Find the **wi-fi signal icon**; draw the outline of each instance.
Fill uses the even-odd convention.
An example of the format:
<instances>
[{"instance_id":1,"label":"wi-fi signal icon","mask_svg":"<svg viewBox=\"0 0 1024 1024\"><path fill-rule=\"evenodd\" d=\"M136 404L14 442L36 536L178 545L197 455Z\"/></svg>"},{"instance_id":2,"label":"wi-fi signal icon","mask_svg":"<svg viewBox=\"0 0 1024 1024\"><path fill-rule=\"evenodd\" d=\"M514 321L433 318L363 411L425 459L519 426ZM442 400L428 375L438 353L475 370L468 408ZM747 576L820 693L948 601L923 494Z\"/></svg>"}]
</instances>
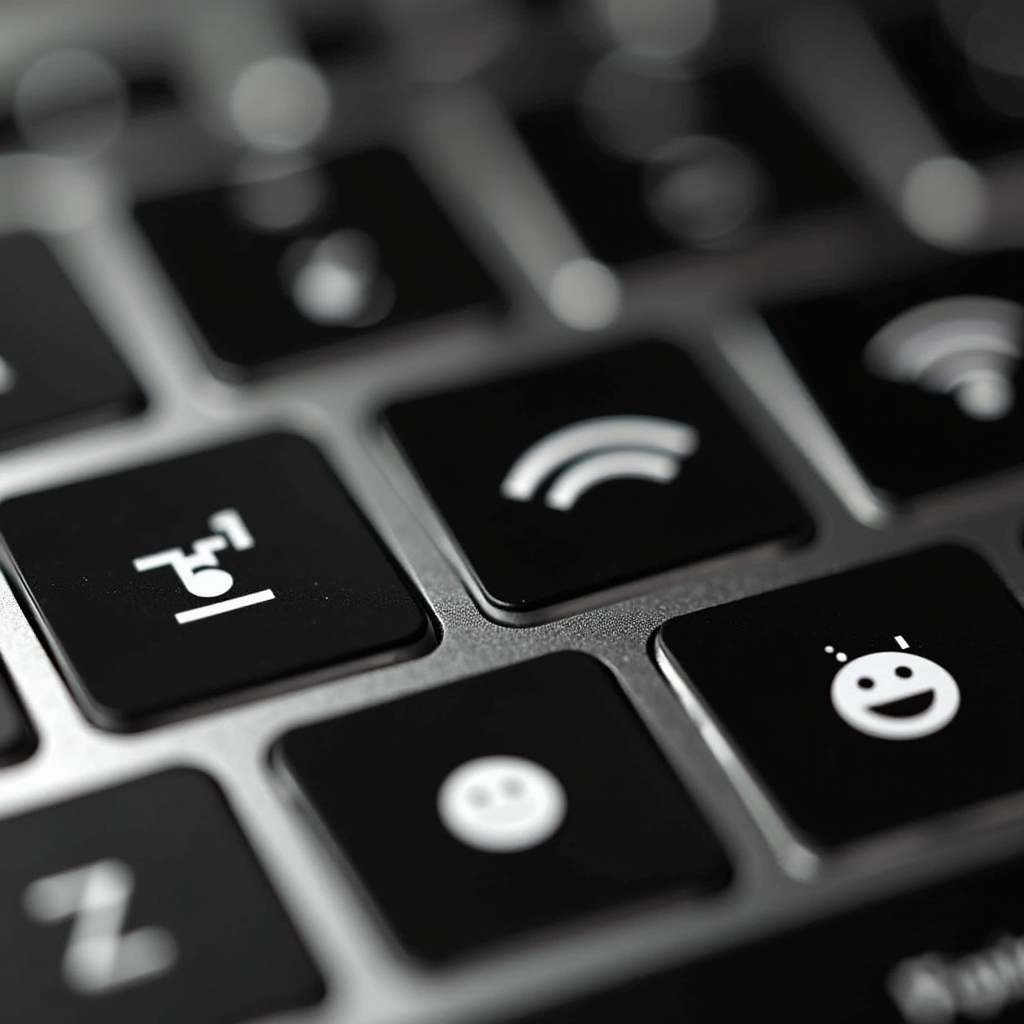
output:
<instances>
[{"instance_id":1,"label":"wi-fi signal icon","mask_svg":"<svg viewBox=\"0 0 1024 1024\"><path fill-rule=\"evenodd\" d=\"M889 321L870 341L864 353L865 366L879 378L915 385L926 391L950 394L963 414L980 421L996 421L1008 415L1017 401L1013 376L1022 357L1024 325L1024 307L1008 300L977 296L963 296L927 302Z\"/></svg>"},{"instance_id":2,"label":"wi-fi signal icon","mask_svg":"<svg viewBox=\"0 0 1024 1024\"><path fill-rule=\"evenodd\" d=\"M696 452L700 443L699 432L689 425L661 418L644 416L608 416L578 422L558 429L527 448L511 467L502 482L500 490L503 498L523 502L531 501L550 477L554 476L544 495L544 504L555 510L570 511L585 493L604 482L625 478L643 479L664 484L672 481L678 474L682 461Z\"/></svg>"}]
</instances>

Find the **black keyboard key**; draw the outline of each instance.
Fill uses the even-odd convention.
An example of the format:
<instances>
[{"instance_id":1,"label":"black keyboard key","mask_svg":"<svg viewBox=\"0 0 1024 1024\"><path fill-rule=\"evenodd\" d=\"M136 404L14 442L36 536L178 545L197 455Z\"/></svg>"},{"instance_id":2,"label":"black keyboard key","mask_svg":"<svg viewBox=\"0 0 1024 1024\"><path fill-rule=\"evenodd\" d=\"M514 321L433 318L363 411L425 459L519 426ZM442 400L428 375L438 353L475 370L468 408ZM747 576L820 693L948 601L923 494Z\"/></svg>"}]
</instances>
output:
<instances>
[{"instance_id":1,"label":"black keyboard key","mask_svg":"<svg viewBox=\"0 0 1024 1024\"><path fill-rule=\"evenodd\" d=\"M45 245L35 236L13 235L0 239L0 447L9 447L44 436L138 412L145 404L140 390L93 317Z\"/></svg>"},{"instance_id":2,"label":"black keyboard key","mask_svg":"<svg viewBox=\"0 0 1024 1024\"><path fill-rule=\"evenodd\" d=\"M302 438L284 434L265 436L6 502L0 508L0 528L32 601L51 633L86 709L103 724L119 727L140 725L200 701L209 701L248 687L316 672L347 662L374 664L422 649L432 641L428 622L408 587L318 451Z\"/></svg>"},{"instance_id":3,"label":"black keyboard key","mask_svg":"<svg viewBox=\"0 0 1024 1024\"><path fill-rule=\"evenodd\" d=\"M341 341L371 329L390 327L496 301L495 287L407 161L394 151L381 149L349 155L319 167L297 169L269 180L216 187L142 202L135 214L214 355L226 363L248 370Z\"/></svg>"},{"instance_id":4,"label":"black keyboard key","mask_svg":"<svg viewBox=\"0 0 1024 1024\"><path fill-rule=\"evenodd\" d=\"M881 25L881 37L894 62L956 154L974 160L991 158L1024 150L1024 85L1016 63L1015 44L1005 45L1005 41L1015 39L1024 28L1017 4L1010 2L988 4L985 13L970 3L941 5ZM980 28L975 16L988 23Z\"/></svg>"},{"instance_id":5,"label":"black keyboard key","mask_svg":"<svg viewBox=\"0 0 1024 1024\"><path fill-rule=\"evenodd\" d=\"M22 711L11 690L6 674L0 669L0 764L5 764L22 759L30 753L34 747L34 738L28 726Z\"/></svg>"},{"instance_id":6,"label":"black keyboard key","mask_svg":"<svg viewBox=\"0 0 1024 1024\"><path fill-rule=\"evenodd\" d=\"M984 1020L1004 1024L1024 1022L1024 857L1009 862L808 926L779 937L643 979L575 1003L521 1018L517 1024L682 1024L894 1024L951 1024Z\"/></svg>"},{"instance_id":7,"label":"black keyboard key","mask_svg":"<svg viewBox=\"0 0 1024 1024\"><path fill-rule=\"evenodd\" d=\"M275 754L359 874L402 943L424 959L443 960L533 930L638 901L669 898L719 888L728 881L729 867L719 846L607 669L585 655L563 652L290 733L279 743ZM352 779L372 779L372 785L351 785Z\"/></svg>"},{"instance_id":8,"label":"black keyboard key","mask_svg":"<svg viewBox=\"0 0 1024 1024\"><path fill-rule=\"evenodd\" d=\"M1014 251L988 255L948 265L910 278L885 282L849 292L814 298L766 311L766 321L856 462L878 489L903 499L1024 462L1024 253Z\"/></svg>"},{"instance_id":9,"label":"black keyboard key","mask_svg":"<svg viewBox=\"0 0 1024 1024\"><path fill-rule=\"evenodd\" d=\"M809 533L807 519L791 493L682 351L665 343L646 343L506 379L401 404L387 410L386 420L448 524L488 600L500 608L518 611L536 609L735 549L770 541L799 539Z\"/></svg>"},{"instance_id":10,"label":"black keyboard key","mask_svg":"<svg viewBox=\"0 0 1024 1024\"><path fill-rule=\"evenodd\" d=\"M595 256L614 264L685 247L714 246L748 239L752 229L771 218L786 218L850 201L857 195L854 185L762 75L748 68L726 68L695 81L679 76L674 95L662 69L647 81L626 62L610 58L596 74L628 76L620 83L610 79L599 91L611 100L612 110L592 109L593 102L561 102L523 113L516 122L528 148ZM642 136L665 129L660 122L671 117L678 122L676 136L669 135L649 153L630 152L630 139L616 145L615 135ZM627 105L632 91L637 102L635 111ZM678 107L673 116L664 108Z\"/></svg>"},{"instance_id":11,"label":"black keyboard key","mask_svg":"<svg viewBox=\"0 0 1024 1024\"><path fill-rule=\"evenodd\" d=\"M0 1000L5 1021L61 1024L231 1024L319 1002L324 987L215 784L199 771L175 769L0 822L0 932L4 937L0 969Z\"/></svg>"},{"instance_id":12,"label":"black keyboard key","mask_svg":"<svg viewBox=\"0 0 1024 1024\"><path fill-rule=\"evenodd\" d=\"M959 547L932 549L671 620L659 633L658 648L676 685L697 694L723 729L738 758L752 767L801 838L829 846L958 810L1024 787L1024 686L1024 612L988 566L976 555Z\"/></svg>"}]
</instances>

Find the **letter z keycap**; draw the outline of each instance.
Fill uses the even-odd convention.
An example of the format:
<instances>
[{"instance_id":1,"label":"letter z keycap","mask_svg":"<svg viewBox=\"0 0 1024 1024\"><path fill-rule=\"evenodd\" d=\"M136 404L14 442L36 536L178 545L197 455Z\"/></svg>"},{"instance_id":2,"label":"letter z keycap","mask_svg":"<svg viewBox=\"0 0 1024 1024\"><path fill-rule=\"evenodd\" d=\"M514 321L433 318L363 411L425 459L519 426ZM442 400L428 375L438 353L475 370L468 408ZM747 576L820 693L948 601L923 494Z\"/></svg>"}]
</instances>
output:
<instances>
[{"instance_id":1,"label":"letter z keycap","mask_svg":"<svg viewBox=\"0 0 1024 1024\"><path fill-rule=\"evenodd\" d=\"M0 1021L16 1024L236 1024L320 1001L323 984L214 782L198 771L176 768L0 822Z\"/></svg>"},{"instance_id":2,"label":"letter z keycap","mask_svg":"<svg viewBox=\"0 0 1024 1024\"><path fill-rule=\"evenodd\" d=\"M0 527L18 573L86 710L102 725L131 728L246 688L325 670L344 663L374 664L420 650L432 642L428 622L412 593L318 451L302 438L284 434L265 436L13 500L0 505Z\"/></svg>"}]
</instances>

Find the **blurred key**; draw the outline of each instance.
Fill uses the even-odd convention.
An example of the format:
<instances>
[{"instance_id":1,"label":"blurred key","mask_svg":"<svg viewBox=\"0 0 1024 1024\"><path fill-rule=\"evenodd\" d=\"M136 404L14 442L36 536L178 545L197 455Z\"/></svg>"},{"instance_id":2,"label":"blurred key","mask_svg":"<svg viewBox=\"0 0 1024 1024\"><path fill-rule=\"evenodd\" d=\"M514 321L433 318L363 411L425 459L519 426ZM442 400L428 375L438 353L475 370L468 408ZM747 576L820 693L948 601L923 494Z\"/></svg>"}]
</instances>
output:
<instances>
[{"instance_id":1,"label":"blurred key","mask_svg":"<svg viewBox=\"0 0 1024 1024\"><path fill-rule=\"evenodd\" d=\"M145 400L134 380L52 255L40 240L27 234L0 238L0 447L9 447L46 435L139 412Z\"/></svg>"},{"instance_id":2,"label":"blurred key","mask_svg":"<svg viewBox=\"0 0 1024 1024\"><path fill-rule=\"evenodd\" d=\"M222 362L248 371L339 342L371 330L384 329L497 301L494 285L407 161L393 150L377 149L343 157L322 166L297 157L253 157L239 169L234 183L146 201L138 206L135 214L213 354Z\"/></svg>"},{"instance_id":3,"label":"blurred key","mask_svg":"<svg viewBox=\"0 0 1024 1024\"><path fill-rule=\"evenodd\" d=\"M841 916L681 967L565 1006L516 1019L518 1024L741 1024L952 1024L982 1020L1010 1024L1024 1022L1024 858L1020 858L884 902L856 909Z\"/></svg>"},{"instance_id":4,"label":"blurred key","mask_svg":"<svg viewBox=\"0 0 1024 1024\"><path fill-rule=\"evenodd\" d=\"M880 24L880 35L895 63L930 114L960 155L974 159L983 159L1024 150L1024 61L1020 42L1024 32L1024 6L1017 0L949 0L915 12L910 18L898 18Z\"/></svg>"},{"instance_id":5,"label":"blurred key","mask_svg":"<svg viewBox=\"0 0 1024 1024\"><path fill-rule=\"evenodd\" d=\"M847 291L768 308L764 319L862 471L879 490L902 500L1024 463L1024 252L1011 251L977 257Z\"/></svg>"},{"instance_id":6,"label":"blurred key","mask_svg":"<svg viewBox=\"0 0 1024 1024\"><path fill-rule=\"evenodd\" d=\"M611 56L593 70L576 103L564 102L524 113L516 121L530 150L593 253L608 262L620 263L684 247L713 247L742 241L765 220L790 217L847 201L856 195L853 184L763 76L749 68L726 69L692 80L680 70L668 76L661 66L649 68Z\"/></svg>"},{"instance_id":7,"label":"blurred key","mask_svg":"<svg viewBox=\"0 0 1024 1024\"><path fill-rule=\"evenodd\" d=\"M5 1021L18 1024L236 1024L318 1002L323 993L323 984L215 783L199 771L176 768L0 821L0 932L4 936L0 970L0 1001Z\"/></svg>"}]
</instances>

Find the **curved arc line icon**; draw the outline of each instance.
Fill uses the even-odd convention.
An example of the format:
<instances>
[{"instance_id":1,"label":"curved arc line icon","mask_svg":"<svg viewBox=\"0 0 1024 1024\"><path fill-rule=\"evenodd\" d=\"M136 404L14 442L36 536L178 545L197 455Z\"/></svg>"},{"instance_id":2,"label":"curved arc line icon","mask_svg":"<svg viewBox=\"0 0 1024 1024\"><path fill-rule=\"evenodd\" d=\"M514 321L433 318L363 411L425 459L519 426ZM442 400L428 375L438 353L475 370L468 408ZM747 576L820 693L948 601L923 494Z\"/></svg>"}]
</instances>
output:
<instances>
[{"instance_id":1,"label":"curved arc line icon","mask_svg":"<svg viewBox=\"0 0 1024 1024\"><path fill-rule=\"evenodd\" d=\"M610 480L630 478L668 484L678 475L681 462L699 449L699 432L689 425L656 417L638 416L609 416L584 421L559 428L533 444L517 458L502 481L500 492L507 499L523 502L532 500L550 476L561 469L545 493L545 505L560 511L568 511L592 488Z\"/></svg>"}]
</instances>

